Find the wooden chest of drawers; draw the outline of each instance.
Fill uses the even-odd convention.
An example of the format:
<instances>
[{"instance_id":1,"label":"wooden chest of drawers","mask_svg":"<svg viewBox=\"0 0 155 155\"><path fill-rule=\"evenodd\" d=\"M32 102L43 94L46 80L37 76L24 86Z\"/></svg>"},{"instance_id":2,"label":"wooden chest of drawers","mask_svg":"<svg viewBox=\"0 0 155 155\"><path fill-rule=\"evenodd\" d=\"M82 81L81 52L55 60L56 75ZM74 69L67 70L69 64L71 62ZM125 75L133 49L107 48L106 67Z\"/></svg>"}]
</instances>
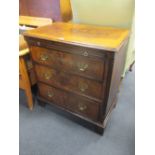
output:
<instances>
[{"instance_id":1,"label":"wooden chest of drawers","mask_svg":"<svg viewBox=\"0 0 155 155\"><path fill-rule=\"evenodd\" d=\"M54 23L54 24L26 32L24 35L28 43L30 50L39 89L38 96L38 101L52 104L69 113L94 125L98 133L103 133L107 121L113 108L115 107L117 95L121 78L121 74L124 66L125 51L128 39L129 30L112 28L91 26L85 25L66 23Z\"/></svg>"}]
</instances>

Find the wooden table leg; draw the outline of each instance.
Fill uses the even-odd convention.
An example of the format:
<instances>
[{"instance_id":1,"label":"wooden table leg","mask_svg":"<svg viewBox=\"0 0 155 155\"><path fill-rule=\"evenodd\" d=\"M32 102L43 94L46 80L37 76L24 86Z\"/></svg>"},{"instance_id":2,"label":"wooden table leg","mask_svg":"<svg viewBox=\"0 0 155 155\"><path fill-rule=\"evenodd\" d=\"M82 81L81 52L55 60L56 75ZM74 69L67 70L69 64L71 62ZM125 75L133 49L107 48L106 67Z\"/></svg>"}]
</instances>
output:
<instances>
[{"instance_id":1,"label":"wooden table leg","mask_svg":"<svg viewBox=\"0 0 155 155\"><path fill-rule=\"evenodd\" d=\"M19 62L21 75L22 77L23 88L25 91L27 99L29 109L32 110L33 108L33 99L31 89L31 85L30 81L26 67L25 61L23 57L20 57Z\"/></svg>"}]
</instances>

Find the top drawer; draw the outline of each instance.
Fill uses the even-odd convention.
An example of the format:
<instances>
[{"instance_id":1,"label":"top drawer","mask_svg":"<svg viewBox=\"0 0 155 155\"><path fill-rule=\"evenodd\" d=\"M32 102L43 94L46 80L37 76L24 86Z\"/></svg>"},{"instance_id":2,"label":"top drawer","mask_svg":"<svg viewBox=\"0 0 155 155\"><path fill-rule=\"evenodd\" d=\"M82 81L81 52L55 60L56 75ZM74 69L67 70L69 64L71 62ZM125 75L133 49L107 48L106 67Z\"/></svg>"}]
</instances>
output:
<instances>
[{"instance_id":1,"label":"top drawer","mask_svg":"<svg viewBox=\"0 0 155 155\"><path fill-rule=\"evenodd\" d=\"M45 65L52 66L52 67L60 70L61 69L65 70L65 71L83 76L85 76L85 77L97 80L102 81L104 72L104 61L90 58L84 56L80 56L72 54L66 53L68 52L64 52L48 49L40 47L32 46L30 48L32 57L34 61Z\"/></svg>"}]
</instances>

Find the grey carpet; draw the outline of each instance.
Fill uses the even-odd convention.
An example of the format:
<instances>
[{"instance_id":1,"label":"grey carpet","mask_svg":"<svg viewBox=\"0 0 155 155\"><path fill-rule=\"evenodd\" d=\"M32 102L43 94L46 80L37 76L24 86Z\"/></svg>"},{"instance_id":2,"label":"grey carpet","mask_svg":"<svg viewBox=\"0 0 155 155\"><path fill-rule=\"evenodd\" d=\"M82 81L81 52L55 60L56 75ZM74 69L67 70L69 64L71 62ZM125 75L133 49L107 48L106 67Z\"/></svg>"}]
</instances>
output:
<instances>
[{"instance_id":1,"label":"grey carpet","mask_svg":"<svg viewBox=\"0 0 155 155\"><path fill-rule=\"evenodd\" d=\"M135 104L135 71L127 73L121 85L121 86L117 104L108 123L105 131L103 137L94 132L72 121L55 110L51 106L47 106L44 108L36 104L33 111L29 111L26 105L26 99L23 91L20 91L20 110L20 117L19 121L20 131L19 133L20 139L19 138L20 155L134 155L135 147L134 149L135 143L134 139L135 135Z\"/></svg>"}]
</instances>

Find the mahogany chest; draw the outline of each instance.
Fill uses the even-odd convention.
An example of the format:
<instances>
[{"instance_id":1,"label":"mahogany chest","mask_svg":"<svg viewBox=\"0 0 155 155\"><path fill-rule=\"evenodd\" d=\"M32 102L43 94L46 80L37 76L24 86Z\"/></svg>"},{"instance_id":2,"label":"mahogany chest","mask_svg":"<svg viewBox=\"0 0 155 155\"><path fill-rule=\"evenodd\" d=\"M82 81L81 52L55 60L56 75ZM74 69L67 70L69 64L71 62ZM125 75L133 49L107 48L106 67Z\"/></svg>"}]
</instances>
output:
<instances>
[{"instance_id":1,"label":"mahogany chest","mask_svg":"<svg viewBox=\"0 0 155 155\"><path fill-rule=\"evenodd\" d=\"M125 29L112 28L69 23L54 23L54 24L28 31L24 33L25 38L29 46L31 55L33 61L34 69L37 79L38 91L38 102L44 103L48 103L57 107L93 125L98 133L103 134L104 129L111 113L116 104L116 100L118 92L125 60L125 51L128 39L129 31Z\"/></svg>"}]
</instances>

